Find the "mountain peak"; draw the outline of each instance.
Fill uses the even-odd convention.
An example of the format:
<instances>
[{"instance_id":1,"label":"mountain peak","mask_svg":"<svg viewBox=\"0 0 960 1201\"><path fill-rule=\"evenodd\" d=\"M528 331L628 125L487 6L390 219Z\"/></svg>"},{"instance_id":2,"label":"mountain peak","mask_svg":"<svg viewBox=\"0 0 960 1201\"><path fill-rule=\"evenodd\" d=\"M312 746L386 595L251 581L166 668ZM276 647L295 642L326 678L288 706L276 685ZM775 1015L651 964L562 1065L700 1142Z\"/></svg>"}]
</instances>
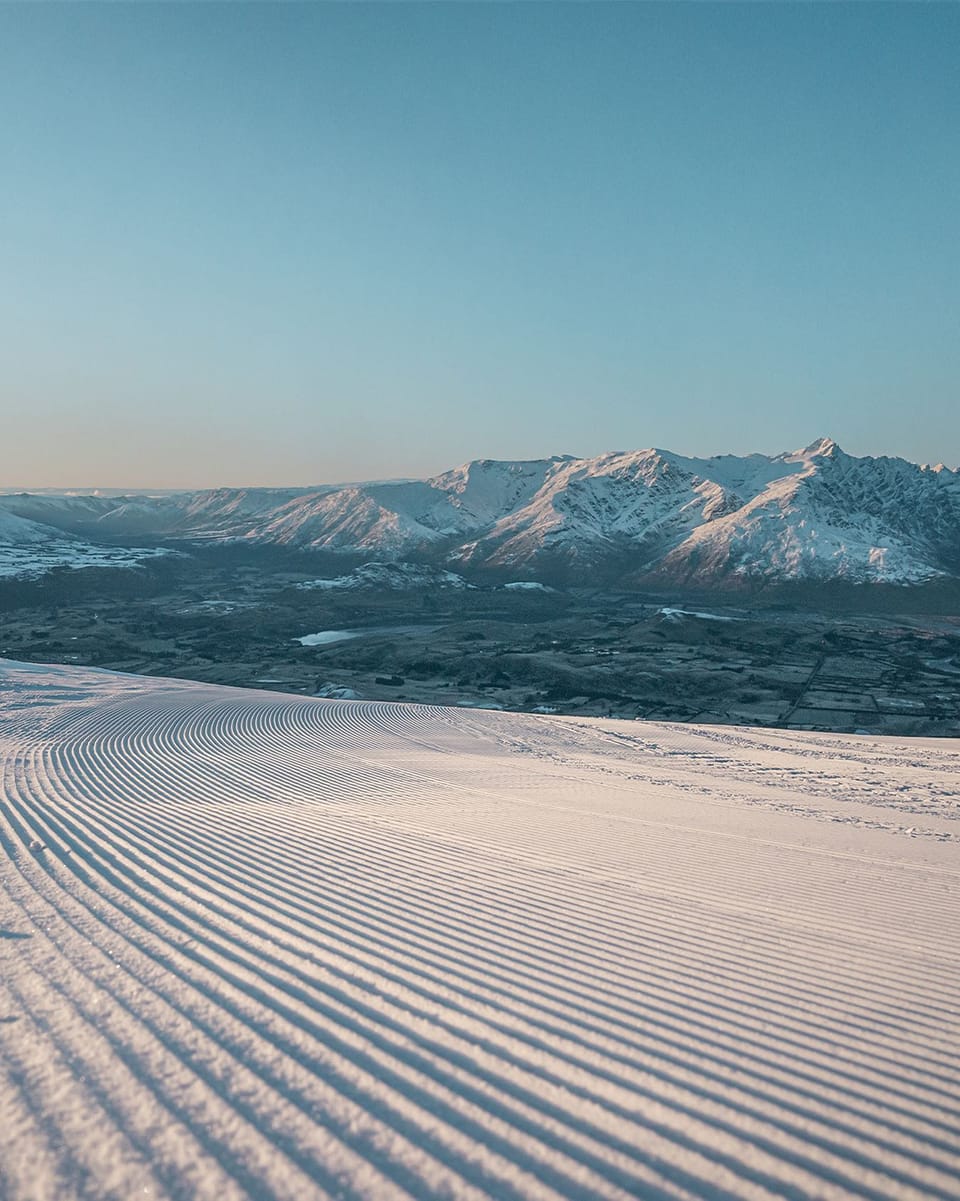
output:
<instances>
[{"instance_id":1,"label":"mountain peak","mask_svg":"<svg viewBox=\"0 0 960 1201\"><path fill-rule=\"evenodd\" d=\"M843 453L838 444L832 439L828 437L821 437L810 443L811 444L796 453L805 457L810 457L831 456Z\"/></svg>"}]
</instances>

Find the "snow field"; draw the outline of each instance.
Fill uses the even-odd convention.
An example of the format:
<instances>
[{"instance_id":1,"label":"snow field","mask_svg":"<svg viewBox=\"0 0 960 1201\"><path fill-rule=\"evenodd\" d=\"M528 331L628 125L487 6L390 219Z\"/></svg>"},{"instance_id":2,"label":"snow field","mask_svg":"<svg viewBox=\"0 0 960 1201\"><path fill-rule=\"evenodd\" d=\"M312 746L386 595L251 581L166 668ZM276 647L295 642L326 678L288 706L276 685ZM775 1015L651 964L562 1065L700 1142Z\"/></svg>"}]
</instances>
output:
<instances>
[{"instance_id":1,"label":"snow field","mask_svg":"<svg viewBox=\"0 0 960 1201\"><path fill-rule=\"evenodd\" d=\"M960 1193L958 1054L960 748L958 744L589 720L303 698L69 669L0 663L0 1197L17 1201L78 1198L773 1198L956 1198Z\"/></svg>"}]
</instances>

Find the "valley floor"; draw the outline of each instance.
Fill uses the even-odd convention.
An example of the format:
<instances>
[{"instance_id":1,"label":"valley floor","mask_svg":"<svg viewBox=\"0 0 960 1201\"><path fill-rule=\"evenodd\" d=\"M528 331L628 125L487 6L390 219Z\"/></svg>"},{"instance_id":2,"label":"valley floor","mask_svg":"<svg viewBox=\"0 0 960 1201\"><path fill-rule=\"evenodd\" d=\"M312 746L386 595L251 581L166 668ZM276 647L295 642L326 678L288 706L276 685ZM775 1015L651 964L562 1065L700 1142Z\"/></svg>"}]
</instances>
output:
<instances>
[{"instance_id":1,"label":"valley floor","mask_svg":"<svg viewBox=\"0 0 960 1201\"><path fill-rule=\"evenodd\" d=\"M960 1193L960 743L448 709L386 702L342 702L0 660L0 1197L7 1201L97 1199L534 1198L956 1198Z\"/></svg>"}]
</instances>

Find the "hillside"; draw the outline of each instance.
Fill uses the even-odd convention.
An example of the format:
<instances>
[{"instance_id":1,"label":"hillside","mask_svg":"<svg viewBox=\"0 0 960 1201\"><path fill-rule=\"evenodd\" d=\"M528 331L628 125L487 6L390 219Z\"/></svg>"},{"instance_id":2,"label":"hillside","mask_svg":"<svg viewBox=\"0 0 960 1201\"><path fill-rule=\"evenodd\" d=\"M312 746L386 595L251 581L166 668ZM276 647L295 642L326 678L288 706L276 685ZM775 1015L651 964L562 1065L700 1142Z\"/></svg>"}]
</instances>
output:
<instances>
[{"instance_id":1,"label":"hillside","mask_svg":"<svg viewBox=\"0 0 960 1201\"><path fill-rule=\"evenodd\" d=\"M565 718L330 701L4 661L0 665L0 1195L37 1201L141 1197L198 1201L462 1198L477 1201L739 1198L953 1198L960 1169L957 1036L960 749L957 744Z\"/></svg>"},{"instance_id":2,"label":"hillside","mask_svg":"<svg viewBox=\"0 0 960 1201\"><path fill-rule=\"evenodd\" d=\"M39 577L54 569L77 569L91 567L127 567L158 554L156 549L129 550L95 543L64 530L6 511L0 505L0 579L18 579Z\"/></svg>"}]
</instances>

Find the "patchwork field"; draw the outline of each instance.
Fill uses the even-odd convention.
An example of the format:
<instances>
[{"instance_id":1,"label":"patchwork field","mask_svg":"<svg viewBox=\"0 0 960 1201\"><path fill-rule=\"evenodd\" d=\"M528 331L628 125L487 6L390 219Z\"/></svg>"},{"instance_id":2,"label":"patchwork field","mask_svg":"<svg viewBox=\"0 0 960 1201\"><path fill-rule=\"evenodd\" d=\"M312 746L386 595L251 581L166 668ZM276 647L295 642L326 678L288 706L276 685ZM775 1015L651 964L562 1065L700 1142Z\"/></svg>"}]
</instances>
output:
<instances>
[{"instance_id":1,"label":"patchwork field","mask_svg":"<svg viewBox=\"0 0 960 1201\"><path fill-rule=\"evenodd\" d=\"M960 737L960 587L771 590L760 595L664 596L590 588L547 590L532 581L467 586L465 579L407 564L369 564L346 576L319 578L310 556L266 556L246 548L215 551L192 546L189 554L159 555L136 570L60 571L35 580L0 580L0 658L62 664L331 698L381 700L613 719L779 728L902 737ZM334 586L345 580L364 583L362 587Z\"/></svg>"},{"instance_id":2,"label":"patchwork field","mask_svg":"<svg viewBox=\"0 0 960 1201\"><path fill-rule=\"evenodd\" d=\"M6 1201L99 1199L532 1198L957 1198L960 1191L960 743L448 709L377 701L335 701L0 660L0 1196Z\"/></svg>"}]
</instances>

